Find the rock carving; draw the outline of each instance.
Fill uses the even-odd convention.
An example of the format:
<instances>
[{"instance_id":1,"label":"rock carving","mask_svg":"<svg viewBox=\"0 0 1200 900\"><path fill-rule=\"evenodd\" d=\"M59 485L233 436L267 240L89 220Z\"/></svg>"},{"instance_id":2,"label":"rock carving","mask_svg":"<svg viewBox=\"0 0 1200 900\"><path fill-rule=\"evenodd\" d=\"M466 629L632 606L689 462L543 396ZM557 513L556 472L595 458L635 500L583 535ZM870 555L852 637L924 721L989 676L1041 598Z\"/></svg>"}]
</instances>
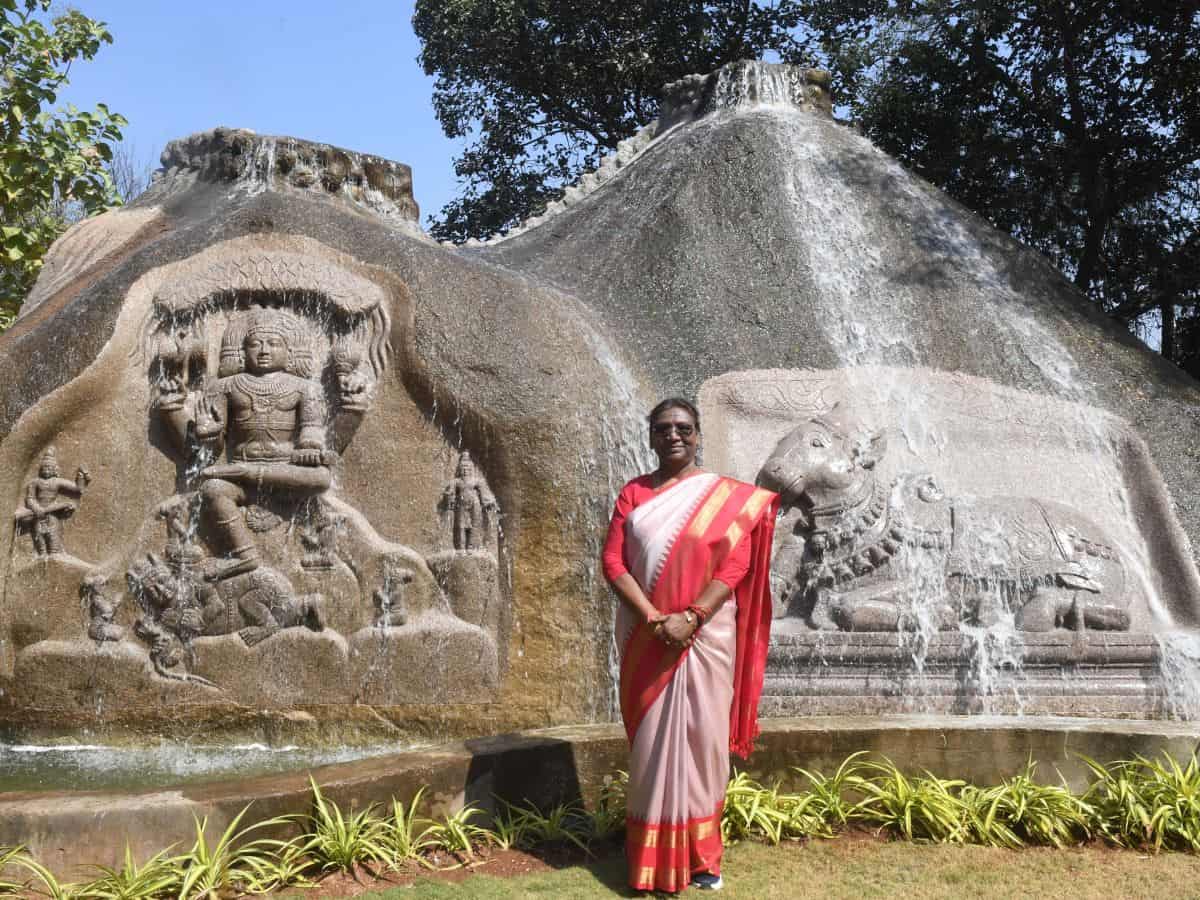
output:
<instances>
[{"instance_id":1,"label":"rock carving","mask_svg":"<svg viewBox=\"0 0 1200 900\"><path fill-rule=\"evenodd\" d=\"M923 578L934 572L945 590L935 590L934 617L940 629L954 629L961 623L991 625L1003 614L1013 613L1018 631L1045 632L1056 628L1126 630L1129 626L1126 565L1110 538L1080 513L1064 504L1028 497L994 497L968 501L948 497L930 475L902 475L890 485L876 479L875 466L887 451L883 433L870 433L835 409L811 419L783 437L760 471L758 481L781 494L786 526L778 528L775 564L778 610L801 617L812 628L854 631L893 631L917 628L910 598L931 592Z\"/></svg>"},{"instance_id":2,"label":"rock carving","mask_svg":"<svg viewBox=\"0 0 1200 900\"><path fill-rule=\"evenodd\" d=\"M399 561L391 558L385 558L384 563L382 586L375 590L373 597L375 609L375 625L383 628L404 626L408 618L408 611L404 596L405 587L413 581L414 573Z\"/></svg>"},{"instance_id":3,"label":"rock carving","mask_svg":"<svg viewBox=\"0 0 1200 900\"><path fill-rule=\"evenodd\" d=\"M228 326L222 339L220 375L207 383L189 418L186 405L170 394L158 405L182 439L190 431L212 460L225 450L228 462L206 465L199 474L203 514L227 552L236 562L227 573L231 576L257 568L259 552L243 508L277 492L287 497L315 496L327 490L331 482L330 468L336 455L325 446L325 406L318 382L314 379L312 354L299 319L287 311L260 309Z\"/></svg>"},{"instance_id":4,"label":"rock carving","mask_svg":"<svg viewBox=\"0 0 1200 900\"><path fill-rule=\"evenodd\" d=\"M463 551L485 549L492 545L498 522L498 505L485 480L477 474L469 451L463 451L457 464L455 476L444 488L439 507L444 529L449 529L454 550Z\"/></svg>"},{"instance_id":5,"label":"rock carving","mask_svg":"<svg viewBox=\"0 0 1200 900\"><path fill-rule=\"evenodd\" d=\"M103 642L120 641L124 634L124 629L113 621L123 598L119 597L115 600L108 596L104 589L106 578L97 572L86 576L80 586L80 598L88 618L88 638L99 643Z\"/></svg>"},{"instance_id":6,"label":"rock carving","mask_svg":"<svg viewBox=\"0 0 1200 900\"><path fill-rule=\"evenodd\" d=\"M82 466L78 468L73 482L60 476L55 448L51 447L43 453L37 476L26 485L25 504L16 510L15 517L18 528L28 528L36 555L43 557L64 553L63 534L63 523L75 513L90 481L90 475Z\"/></svg>"},{"instance_id":7,"label":"rock carving","mask_svg":"<svg viewBox=\"0 0 1200 900\"><path fill-rule=\"evenodd\" d=\"M345 517L334 514L327 504L323 503L318 499L314 499L302 509L298 533L299 540L304 551L301 561L301 568L311 571L324 571L332 569L338 557L337 539L346 527Z\"/></svg>"}]
</instances>

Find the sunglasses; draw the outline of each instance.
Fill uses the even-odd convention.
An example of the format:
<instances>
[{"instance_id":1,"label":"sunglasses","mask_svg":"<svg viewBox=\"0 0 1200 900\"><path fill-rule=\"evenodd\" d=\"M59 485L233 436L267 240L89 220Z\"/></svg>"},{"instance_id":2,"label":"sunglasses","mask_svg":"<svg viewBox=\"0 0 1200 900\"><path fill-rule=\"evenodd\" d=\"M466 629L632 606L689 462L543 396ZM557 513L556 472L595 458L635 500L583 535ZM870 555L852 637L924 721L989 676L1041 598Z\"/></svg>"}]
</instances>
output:
<instances>
[{"instance_id":1,"label":"sunglasses","mask_svg":"<svg viewBox=\"0 0 1200 900\"><path fill-rule=\"evenodd\" d=\"M666 437L673 431L683 438L691 437L696 430L691 424L663 423L658 423L651 426L651 431L655 436Z\"/></svg>"}]
</instances>

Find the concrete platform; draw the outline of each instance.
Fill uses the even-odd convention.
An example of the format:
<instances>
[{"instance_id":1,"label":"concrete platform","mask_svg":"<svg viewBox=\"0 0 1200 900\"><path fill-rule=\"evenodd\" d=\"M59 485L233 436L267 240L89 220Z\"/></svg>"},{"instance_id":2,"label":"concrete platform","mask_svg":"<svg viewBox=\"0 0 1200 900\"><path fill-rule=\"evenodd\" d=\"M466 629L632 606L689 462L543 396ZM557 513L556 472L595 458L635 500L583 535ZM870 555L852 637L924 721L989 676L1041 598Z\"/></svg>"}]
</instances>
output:
<instances>
[{"instance_id":1,"label":"concrete platform","mask_svg":"<svg viewBox=\"0 0 1200 900\"><path fill-rule=\"evenodd\" d=\"M1032 757L1043 780L1055 780L1059 771L1075 790L1087 784L1087 770L1079 754L1103 761L1168 752L1179 759L1189 757L1200 740L1200 724L1153 721L981 716L884 716L872 718L820 717L765 720L756 751L748 762L734 761L760 779L800 786L793 766L830 772L850 754L863 749L887 757L904 768L986 784L1015 773ZM469 803L491 810L497 798L545 807L572 800L593 801L605 775L628 766L624 730L615 724L556 728L470 740L312 769L312 777L345 809L360 809L372 803L386 804L393 796L408 800L419 787L428 786L429 813L437 815ZM246 804L253 803L250 820L309 810L309 770L284 774L144 791L30 792L0 794L0 846L23 844L41 861L66 877L79 877L85 864L118 865L127 841L139 860L171 844L186 850L194 837L193 817L206 818L215 837Z\"/></svg>"}]
</instances>

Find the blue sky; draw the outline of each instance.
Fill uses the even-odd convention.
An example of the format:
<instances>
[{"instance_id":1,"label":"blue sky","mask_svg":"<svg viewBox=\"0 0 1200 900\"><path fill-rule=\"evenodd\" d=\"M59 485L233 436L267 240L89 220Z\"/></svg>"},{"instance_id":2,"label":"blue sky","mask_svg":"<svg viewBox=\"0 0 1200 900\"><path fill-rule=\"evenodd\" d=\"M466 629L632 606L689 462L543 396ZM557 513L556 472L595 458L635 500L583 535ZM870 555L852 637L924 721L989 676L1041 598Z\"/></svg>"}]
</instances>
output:
<instances>
[{"instance_id":1,"label":"blue sky","mask_svg":"<svg viewBox=\"0 0 1200 900\"><path fill-rule=\"evenodd\" d=\"M139 159L155 163L168 140L220 125L317 140L410 164L423 223L457 193L452 163L458 144L443 137L431 107L432 80L424 75L417 60L419 45L411 26L412 0L292 0L282 3L259 0L201 0L187 4L170 0L73 0L70 4L89 16L107 22L115 39L90 62L76 63L59 101L87 109L102 101L129 120L125 141Z\"/></svg>"}]
</instances>

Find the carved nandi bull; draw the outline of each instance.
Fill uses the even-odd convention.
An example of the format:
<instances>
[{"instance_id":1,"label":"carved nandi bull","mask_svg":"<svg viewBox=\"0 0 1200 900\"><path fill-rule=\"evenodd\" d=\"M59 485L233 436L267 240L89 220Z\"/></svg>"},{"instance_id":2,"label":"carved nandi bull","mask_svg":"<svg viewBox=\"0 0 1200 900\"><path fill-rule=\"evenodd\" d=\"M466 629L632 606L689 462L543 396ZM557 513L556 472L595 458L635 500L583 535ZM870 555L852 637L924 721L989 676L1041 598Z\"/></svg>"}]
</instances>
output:
<instances>
[{"instance_id":1,"label":"carved nandi bull","mask_svg":"<svg viewBox=\"0 0 1200 900\"><path fill-rule=\"evenodd\" d=\"M777 615L801 617L812 628L858 631L895 631L920 627L931 618L938 629L954 629L961 623L991 625L1001 616L1012 613L1019 631L1048 631L1055 628L1128 630L1131 582L1121 553L1099 527L1067 505L1029 497L993 497L967 501L946 497L931 475L903 475L887 485L876 478L876 464L886 452L886 438L844 418L836 407L828 415L811 419L783 437L763 466L757 481L780 494L784 520L778 526L772 576Z\"/></svg>"}]
</instances>

